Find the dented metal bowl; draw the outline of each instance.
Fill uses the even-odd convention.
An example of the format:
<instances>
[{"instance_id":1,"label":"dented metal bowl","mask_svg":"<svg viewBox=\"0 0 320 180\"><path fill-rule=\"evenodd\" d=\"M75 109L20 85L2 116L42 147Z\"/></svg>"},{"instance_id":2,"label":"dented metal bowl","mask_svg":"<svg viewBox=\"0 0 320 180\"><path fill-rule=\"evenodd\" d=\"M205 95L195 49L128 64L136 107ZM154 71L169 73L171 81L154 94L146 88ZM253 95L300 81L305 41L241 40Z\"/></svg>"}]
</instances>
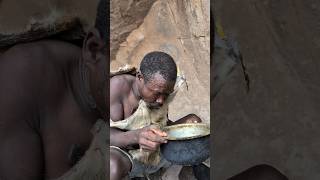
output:
<instances>
[{"instance_id":1,"label":"dented metal bowl","mask_svg":"<svg viewBox=\"0 0 320 180\"><path fill-rule=\"evenodd\" d=\"M165 127L163 129L168 135L167 139L170 140L184 140L198 138L204 136L206 136L210 134L210 127L208 124L202 123L187 123L185 124L179 124Z\"/></svg>"},{"instance_id":2,"label":"dented metal bowl","mask_svg":"<svg viewBox=\"0 0 320 180\"><path fill-rule=\"evenodd\" d=\"M165 127L164 131L168 133L168 143L161 145L161 153L164 158L170 162L174 164L183 165L195 165L199 164L209 158L210 154L210 129L208 124L199 123L195 124L182 124Z\"/></svg>"}]
</instances>

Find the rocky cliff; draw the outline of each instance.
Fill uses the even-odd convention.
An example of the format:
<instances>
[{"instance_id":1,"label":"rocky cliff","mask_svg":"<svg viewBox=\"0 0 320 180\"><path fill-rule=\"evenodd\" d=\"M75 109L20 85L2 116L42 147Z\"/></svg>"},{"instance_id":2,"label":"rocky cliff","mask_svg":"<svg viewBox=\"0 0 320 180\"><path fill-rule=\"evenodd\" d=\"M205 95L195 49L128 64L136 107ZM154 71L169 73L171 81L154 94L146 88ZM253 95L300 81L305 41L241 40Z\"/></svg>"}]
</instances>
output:
<instances>
[{"instance_id":1,"label":"rocky cliff","mask_svg":"<svg viewBox=\"0 0 320 180\"><path fill-rule=\"evenodd\" d=\"M185 75L188 85L188 89L184 89L178 93L176 99L169 109L169 115L171 119L176 119L188 113L193 113L197 114L205 121L209 122L210 110L210 101L209 97L210 89L210 61L209 57L210 49L210 26L209 10L210 12L209 0L158 0L153 3L149 10L141 8L134 1L130 4L126 4L122 6L116 5L120 12L113 9L111 23L111 38L112 42L111 54L115 54L111 62L111 69L114 70L125 64L129 64L138 66L144 55L151 51L163 51L171 55L175 60L179 68L179 71ZM140 1L138 3L151 5L145 2L151 1ZM119 4L119 1L114 0L113 4ZM124 25L123 21L127 22Z\"/></svg>"}]
</instances>

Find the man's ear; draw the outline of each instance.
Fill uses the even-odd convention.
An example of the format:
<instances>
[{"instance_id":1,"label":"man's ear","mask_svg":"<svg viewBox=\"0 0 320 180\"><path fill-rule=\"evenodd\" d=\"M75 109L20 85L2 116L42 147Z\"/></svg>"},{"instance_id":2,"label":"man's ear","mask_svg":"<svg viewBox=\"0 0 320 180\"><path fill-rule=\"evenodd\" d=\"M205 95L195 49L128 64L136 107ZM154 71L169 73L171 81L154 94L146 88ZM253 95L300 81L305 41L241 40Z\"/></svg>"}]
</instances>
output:
<instances>
[{"instance_id":1,"label":"man's ear","mask_svg":"<svg viewBox=\"0 0 320 180\"><path fill-rule=\"evenodd\" d=\"M144 78L141 72L139 70L136 74L136 77L139 81L140 82L144 83Z\"/></svg>"},{"instance_id":2,"label":"man's ear","mask_svg":"<svg viewBox=\"0 0 320 180\"><path fill-rule=\"evenodd\" d=\"M84 41L82 51L83 57L85 62L89 62L94 63L98 60L97 55L102 52L103 52L104 47L104 43L98 30L94 28L92 28L87 34Z\"/></svg>"}]
</instances>

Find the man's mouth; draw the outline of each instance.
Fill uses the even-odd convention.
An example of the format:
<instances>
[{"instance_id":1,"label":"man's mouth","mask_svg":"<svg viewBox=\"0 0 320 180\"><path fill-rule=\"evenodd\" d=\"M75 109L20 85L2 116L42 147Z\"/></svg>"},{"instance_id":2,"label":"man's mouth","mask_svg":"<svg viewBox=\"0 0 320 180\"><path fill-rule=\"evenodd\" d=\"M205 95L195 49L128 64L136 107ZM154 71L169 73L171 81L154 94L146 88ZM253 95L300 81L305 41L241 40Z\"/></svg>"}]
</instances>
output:
<instances>
[{"instance_id":1,"label":"man's mouth","mask_svg":"<svg viewBox=\"0 0 320 180\"><path fill-rule=\"evenodd\" d=\"M151 109L160 109L161 107L161 105L159 104L148 104L148 107Z\"/></svg>"}]
</instances>

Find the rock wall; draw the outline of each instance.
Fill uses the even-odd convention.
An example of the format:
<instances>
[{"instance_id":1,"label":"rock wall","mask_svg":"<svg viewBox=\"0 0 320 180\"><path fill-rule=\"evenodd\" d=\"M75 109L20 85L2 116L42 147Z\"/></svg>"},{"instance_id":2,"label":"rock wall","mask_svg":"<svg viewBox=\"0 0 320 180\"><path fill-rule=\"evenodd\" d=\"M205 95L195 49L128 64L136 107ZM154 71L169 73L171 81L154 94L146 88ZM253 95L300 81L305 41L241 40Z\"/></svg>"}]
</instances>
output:
<instances>
[{"instance_id":1,"label":"rock wall","mask_svg":"<svg viewBox=\"0 0 320 180\"><path fill-rule=\"evenodd\" d=\"M210 22L209 13L210 9L209 0L157 0L152 6L143 20L142 24L131 32L125 40L119 45L120 47L111 63L111 69L114 70L125 64L129 64L138 66L144 55L151 51L159 50L170 54L175 60L179 68L179 71L185 75L188 83L188 90L185 89L178 93L175 100L169 109L169 117L174 120L188 113L194 113L199 115L204 121L209 122L210 110L210 100L209 96L210 90L210 61L209 57L210 49L210 31L209 26ZM111 36L119 37L118 32L113 26L121 23L116 23L119 19L115 19L111 25ZM139 19L132 22L135 27L137 22L141 22L141 16L133 16ZM112 46L117 46L117 44L112 44ZM132 26L128 23L127 27Z\"/></svg>"},{"instance_id":2,"label":"rock wall","mask_svg":"<svg viewBox=\"0 0 320 180\"><path fill-rule=\"evenodd\" d=\"M155 0L139 0L141 1L133 0L124 1L122 0L111 0L110 7L110 26L111 30L110 43L111 43L110 52L111 59L114 59L117 52L119 48L121 43L125 41L127 37L133 30L138 28L142 23L144 18L148 12Z\"/></svg>"},{"instance_id":3,"label":"rock wall","mask_svg":"<svg viewBox=\"0 0 320 180\"><path fill-rule=\"evenodd\" d=\"M320 10L320 2L315 0L284 0L280 1L272 0L254 1L242 0L220 0L215 2L215 12L216 20L220 22L227 36L232 36L237 40L243 56L243 60L250 80L250 91L246 93L246 84L240 65L236 68L214 101L214 127L215 131L214 138L215 145L214 174L215 179L225 179L249 167L257 164L266 163L274 166L287 175L290 180L298 180L302 179L315 180L320 179L320 143L319 139L320 115L318 111L320 106L320 83L319 74L320 64L319 60L320 54Z\"/></svg>"}]
</instances>

